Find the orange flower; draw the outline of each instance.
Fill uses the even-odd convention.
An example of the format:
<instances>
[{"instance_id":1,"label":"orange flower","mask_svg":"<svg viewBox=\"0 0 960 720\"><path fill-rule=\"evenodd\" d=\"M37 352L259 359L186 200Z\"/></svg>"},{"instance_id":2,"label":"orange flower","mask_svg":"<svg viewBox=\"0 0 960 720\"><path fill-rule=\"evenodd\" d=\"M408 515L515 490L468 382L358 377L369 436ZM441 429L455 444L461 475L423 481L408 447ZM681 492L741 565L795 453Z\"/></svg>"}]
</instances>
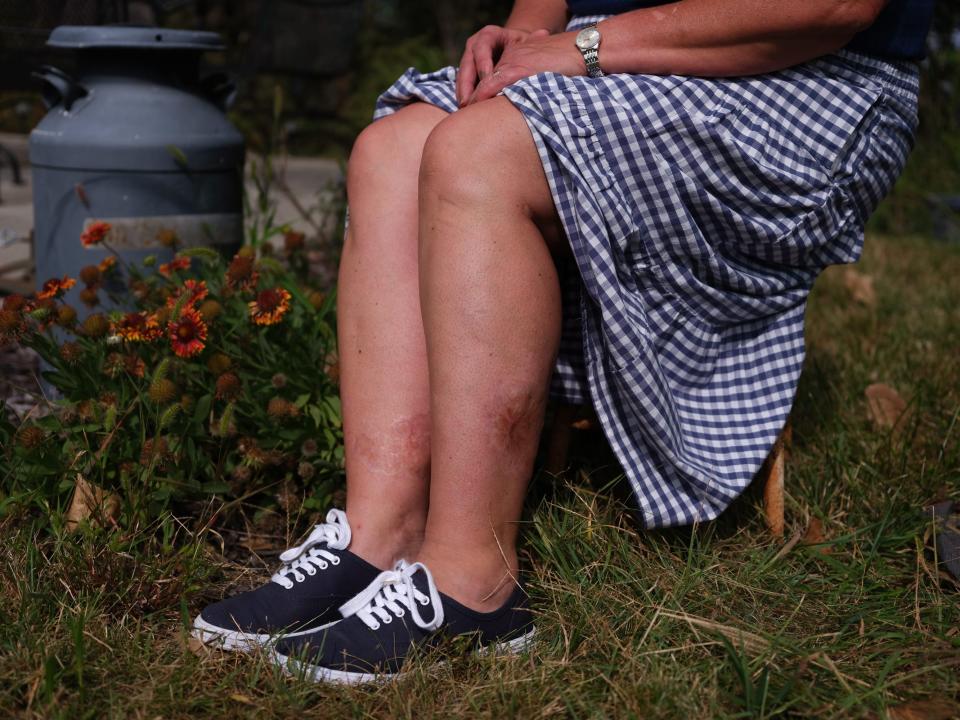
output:
<instances>
[{"instance_id":1,"label":"orange flower","mask_svg":"<svg viewBox=\"0 0 960 720\"><path fill-rule=\"evenodd\" d=\"M71 288L76 284L76 280L65 276L61 279L52 278L46 281L43 285L41 290L37 294L37 299L58 298L65 292Z\"/></svg>"},{"instance_id":2,"label":"orange flower","mask_svg":"<svg viewBox=\"0 0 960 720\"><path fill-rule=\"evenodd\" d=\"M282 317L289 309L290 293L282 288L275 288L262 291L258 294L255 300L248 303L252 321L259 325L270 325L278 323Z\"/></svg>"},{"instance_id":3,"label":"orange flower","mask_svg":"<svg viewBox=\"0 0 960 720\"><path fill-rule=\"evenodd\" d=\"M111 224L101 221L95 221L86 227L81 236L81 241L84 247L89 247L100 244L105 238L111 229Z\"/></svg>"},{"instance_id":4,"label":"orange flower","mask_svg":"<svg viewBox=\"0 0 960 720\"><path fill-rule=\"evenodd\" d=\"M226 272L226 276L227 286L232 289L249 290L255 289L259 276L254 267L254 259L248 254L242 254L238 253L231 262Z\"/></svg>"},{"instance_id":5,"label":"orange flower","mask_svg":"<svg viewBox=\"0 0 960 720\"><path fill-rule=\"evenodd\" d=\"M144 312L129 312L114 326L114 332L126 341L143 342L152 342L162 337L162 330L155 317Z\"/></svg>"},{"instance_id":6,"label":"orange flower","mask_svg":"<svg viewBox=\"0 0 960 720\"><path fill-rule=\"evenodd\" d=\"M161 275L168 277L178 271L188 269L191 263L190 259L185 257L176 257L169 263L161 264L158 269Z\"/></svg>"},{"instance_id":7,"label":"orange flower","mask_svg":"<svg viewBox=\"0 0 960 720\"><path fill-rule=\"evenodd\" d=\"M168 324L168 335L173 350L179 357L190 358L200 353L204 348L207 335L207 327L198 312L192 308L184 308L177 320Z\"/></svg>"},{"instance_id":8,"label":"orange flower","mask_svg":"<svg viewBox=\"0 0 960 720\"><path fill-rule=\"evenodd\" d=\"M172 309L179 303L181 298L184 294L189 293L189 297L184 306L185 307L192 307L207 297L208 293L206 282L202 280L198 281L191 279L186 279L184 283L183 287L178 289L174 294L167 298L166 304L168 308Z\"/></svg>"},{"instance_id":9,"label":"orange flower","mask_svg":"<svg viewBox=\"0 0 960 720\"><path fill-rule=\"evenodd\" d=\"M116 257L112 255L109 255L102 260L97 266L101 274L105 274L116 265Z\"/></svg>"}]
</instances>

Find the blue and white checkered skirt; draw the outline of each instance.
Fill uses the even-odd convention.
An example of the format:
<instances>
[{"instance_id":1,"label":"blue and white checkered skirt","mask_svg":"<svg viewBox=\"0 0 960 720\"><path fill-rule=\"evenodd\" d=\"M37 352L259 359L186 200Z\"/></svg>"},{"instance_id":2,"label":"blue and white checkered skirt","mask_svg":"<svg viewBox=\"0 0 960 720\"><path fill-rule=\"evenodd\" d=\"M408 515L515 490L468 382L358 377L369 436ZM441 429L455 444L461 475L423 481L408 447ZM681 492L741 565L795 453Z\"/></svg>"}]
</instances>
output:
<instances>
[{"instance_id":1,"label":"blue and white checkered skirt","mask_svg":"<svg viewBox=\"0 0 960 720\"><path fill-rule=\"evenodd\" d=\"M564 276L564 334L553 380L554 394L573 403L590 400L636 494L643 521L649 526L681 525L715 518L746 488L768 454L790 411L804 356L804 313L807 296L817 275L829 264L855 262L861 253L864 223L900 173L913 142L918 84L917 67L841 52L773 74L729 79L617 74L597 79L544 73L518 81L502 93L523 113L534 139L577 265ZM456 112L454 67L423 74L411 68L379 98L374 118L384 117L415 100ZM602 18L584 17L571 20L570 30Z\"/></svg>"}]
</instances>

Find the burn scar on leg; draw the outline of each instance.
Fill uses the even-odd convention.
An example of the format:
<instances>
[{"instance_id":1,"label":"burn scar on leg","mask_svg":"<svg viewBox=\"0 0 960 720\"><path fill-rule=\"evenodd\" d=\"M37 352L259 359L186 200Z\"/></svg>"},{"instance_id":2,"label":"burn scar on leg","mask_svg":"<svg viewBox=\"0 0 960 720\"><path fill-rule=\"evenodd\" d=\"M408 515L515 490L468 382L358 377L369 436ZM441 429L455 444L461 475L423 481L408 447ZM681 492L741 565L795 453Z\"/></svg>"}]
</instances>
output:
<instances>
[{"instance_id":1,"label":"burn scar on leg","mask_svg":"<svg viewBox=\"0 0 960 720\"><path fill-rule=\"evenodd\" d=\"M430 416L426 413L396 419L386 431L380 433L358 432L348 434L345 450L349 464L356 463L366 471L379 475L421 475L429 468L430 458Z\"/></svg>"},{"instance_id":2,"label":"burn scar on leg","mask_svg":"<svg viewBox=\"0 0 960 720\"><path fill-rule=\"evenodd\" d=\"M525 390L504 395L492 406L494 441L496 445L508 448L513 448L531 442L532 437L539 434L542 424L545 405L545 394Z\"/></svg>"}]
</instances>

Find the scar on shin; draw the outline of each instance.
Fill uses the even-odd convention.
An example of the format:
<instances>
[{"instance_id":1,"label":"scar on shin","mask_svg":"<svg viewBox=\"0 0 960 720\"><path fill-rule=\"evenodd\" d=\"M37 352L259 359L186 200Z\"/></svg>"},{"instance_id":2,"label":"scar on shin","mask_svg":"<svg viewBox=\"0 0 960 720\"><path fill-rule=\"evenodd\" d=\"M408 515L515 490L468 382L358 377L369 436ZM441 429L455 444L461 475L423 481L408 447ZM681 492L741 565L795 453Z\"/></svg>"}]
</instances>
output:
<instances>
[{"instance_id":1,"label":"scar on shin","mask_svg":"<svg viewBox=\"0 0 960 720\"><path fill-rule=\"evenodd\" d=\"M372 472L396 474L411 470L420 471L430 460L430 415L425 413L399 418L394 421L385 432L378 433L358 432L348 434L345 450L349 461L356 462Z\"/></svg>"},{"instance_id":2,"label":"scar on shin","mask_svg":"<svg viewBox=\"0 0 960 720\"><path fill-rule=\"evenodd\" d=\"M494 419L493 425L497 440L511 447L529 441L532 436L540 433L545 403L545 398L528 391L520 391L505 395L497 400L493 406L492 414Z\"/></svg>"}]
</instances>

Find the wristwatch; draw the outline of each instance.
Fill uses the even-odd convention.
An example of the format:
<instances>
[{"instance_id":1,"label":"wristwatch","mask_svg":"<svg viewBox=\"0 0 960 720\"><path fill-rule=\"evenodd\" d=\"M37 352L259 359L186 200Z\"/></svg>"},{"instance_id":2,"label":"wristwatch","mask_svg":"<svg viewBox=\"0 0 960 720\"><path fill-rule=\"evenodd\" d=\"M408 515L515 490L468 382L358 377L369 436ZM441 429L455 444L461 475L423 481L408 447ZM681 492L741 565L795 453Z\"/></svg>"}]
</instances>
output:
<instances>
[{"instance_id":1,"label":"wristwatch","mask_svg":"<svg viewBox=\"0 0 960 720\"><path fill-rule=\"evenodd\" d=\"M603 77L605 74L600 67L599 63L598 50L601 40L601 36L596 23L595 23L580 30L575 39L576 46L580 51L584 58L588 75L594 78Z\"/></svg>"}]
</instances>

